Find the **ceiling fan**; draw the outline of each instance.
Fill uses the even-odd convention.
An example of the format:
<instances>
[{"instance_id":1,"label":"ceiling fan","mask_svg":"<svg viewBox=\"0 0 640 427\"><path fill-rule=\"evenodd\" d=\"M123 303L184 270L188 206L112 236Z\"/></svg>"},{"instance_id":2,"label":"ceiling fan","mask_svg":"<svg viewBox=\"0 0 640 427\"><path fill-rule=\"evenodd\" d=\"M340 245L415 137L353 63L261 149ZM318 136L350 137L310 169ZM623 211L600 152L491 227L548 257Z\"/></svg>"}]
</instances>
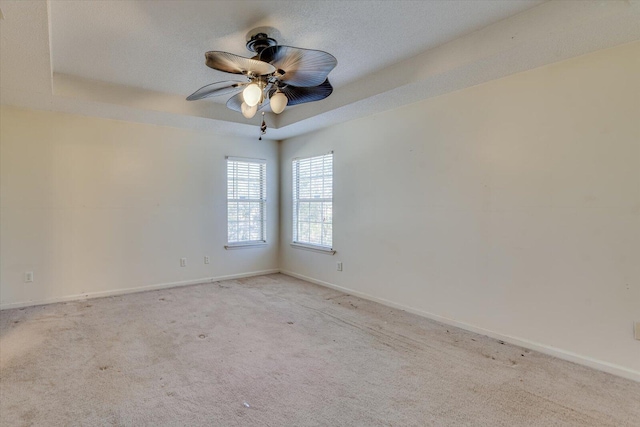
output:
<instances>
[{"instance_id":1,"label":"ceiling fan","mask_svg":"<svg viewBox=\"0 0 640 427\"><path fill-rule=\"evenodd\" d=\"M248 50L255 53L255 57L247 58L223 51L210 51L205 53L206 65L216 70L245 76L244 80L225 80L206 85L187 97L188 102L215 96L234 94L225 104L229 108L242 113L244 117L251 118L259 111L269 106L274 113L279 114L288 106L321 100L332 94L333 88L327 77L337 64L336 58L330 54L323 51L278 45L275 39L269 37L266 33L257 29L249 32L246 45ZM261 130L263 135L267 129L263 119Z\"/></svg>"}]
</instances>

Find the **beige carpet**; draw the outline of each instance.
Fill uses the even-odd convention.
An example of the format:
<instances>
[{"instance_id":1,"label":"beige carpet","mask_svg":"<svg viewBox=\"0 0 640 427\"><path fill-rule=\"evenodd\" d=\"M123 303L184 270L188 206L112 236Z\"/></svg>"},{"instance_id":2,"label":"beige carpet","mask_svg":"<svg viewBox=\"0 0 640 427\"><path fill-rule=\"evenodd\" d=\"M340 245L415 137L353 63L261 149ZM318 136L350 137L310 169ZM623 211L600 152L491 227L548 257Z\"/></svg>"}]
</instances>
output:
<instances>
[{"instance_id":1,"label":"beige carpet","mask_svg":"<svg viewBox=\"0 0 640 427\"><path fill-rule=\"evenodd\" d=\"M640 426L640 384L470 333L282 275L265 276L98 299L0 312L0 421L3 426L111 425L294 426Z\"/></svg>"}]
</instances>

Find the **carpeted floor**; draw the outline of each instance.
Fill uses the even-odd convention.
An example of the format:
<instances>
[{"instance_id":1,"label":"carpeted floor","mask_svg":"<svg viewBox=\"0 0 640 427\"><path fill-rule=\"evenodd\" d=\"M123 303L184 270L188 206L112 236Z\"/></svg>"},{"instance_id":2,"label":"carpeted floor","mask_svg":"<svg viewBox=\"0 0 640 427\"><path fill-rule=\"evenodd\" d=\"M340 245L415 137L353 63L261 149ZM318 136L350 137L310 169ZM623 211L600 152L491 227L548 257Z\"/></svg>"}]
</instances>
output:
<instances>
[{"instance_id":1,"label":"carpeted floor","mask_svg":"<svg viewBox=\"0 0 640 427\"><path fill-rule=\"evenodd\" d=\"M0 421L3 426L111 425L274 426L631 426L640 426L640 384L507 344L282 275L272 275L98 299L0 312Z\"/></svg>"}]
</instances>

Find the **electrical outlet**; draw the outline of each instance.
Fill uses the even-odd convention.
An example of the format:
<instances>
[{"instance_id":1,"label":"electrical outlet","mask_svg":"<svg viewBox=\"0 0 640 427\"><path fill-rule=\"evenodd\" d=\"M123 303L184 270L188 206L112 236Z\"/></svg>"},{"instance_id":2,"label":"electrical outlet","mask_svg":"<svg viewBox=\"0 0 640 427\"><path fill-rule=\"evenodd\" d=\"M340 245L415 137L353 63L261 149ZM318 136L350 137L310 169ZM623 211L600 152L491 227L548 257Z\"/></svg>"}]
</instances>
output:
<instances>
[{"instance_id":1,"label":"electrical outlet","mask_svg":"<svg viewBox=\"0 0 640 427\"><path fill-rule=\"evenodd\" d=\"M24 282L33 282L34 278L34 273L30 271L29 272L25 272L24 277Z\"/></svg>"},{"instance_id":2,"label":"electrical outlet","mask_svg":"<svg viewBox=\"0 0 640 427\"><path fill-rule=\"evenodd\" d=\"M204 259L204 263L206 264L210 264L210 258L209 256L205 256Z\"/></svg>"},{"instance_id":3,"label":"electrical outlet","mask_svg":"<svg viewBox=\"0 0 640 427\"><path fill-rule=\"evenodd\" d=\"M186 267L187 263L187 259L185 258L181 258L180 261L180 266L182 267Z\"/></svg>"},{"instance_id":4,"label":"electrical outlet","mask_svg":"<svg viewBox=\"0 0 640 427\"><path fill-rule=\"evenodd\" d=\"M343 270L343 266L342 262L337 262L337 271L341 271Z\"/></svg>"},{"instance_id":5,"label":"electrical outlet","mask_svg":"<svg viewBox=\"0 0 640 427\"><path fill-rule=\"evenodd\" d=\"M635 321L634 328L634 335L636 340L640 340L640 321L636 322Z\"/></svg>"}]
</instances>

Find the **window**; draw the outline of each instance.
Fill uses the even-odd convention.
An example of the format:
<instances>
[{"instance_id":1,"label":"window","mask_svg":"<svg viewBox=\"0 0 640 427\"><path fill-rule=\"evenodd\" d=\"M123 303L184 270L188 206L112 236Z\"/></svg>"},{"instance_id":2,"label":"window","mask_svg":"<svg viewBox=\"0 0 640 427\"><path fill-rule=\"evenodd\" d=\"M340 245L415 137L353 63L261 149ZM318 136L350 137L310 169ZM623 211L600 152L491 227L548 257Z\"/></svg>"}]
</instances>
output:
<instances>
[{"instance_id":1,"label":"window","mask_svg":"<svg viewBox=\"0 0 640 427\"><path fill-rule=\"evenodd\" d=\"M301 159L294 159L292 163L293 179L293 243L320 247L326 249L332 249L332 209L333 187L333 152L325 155Z\"/></svg>"},{"instance_id":2,"label":"window","mask_svg":"<svg viewBox=\"0 0 640 427\"><path fill-rule=\"evenodd\" d=\"M251 159L227 157L227 213L228 245L233 246L239 246L266 242L266 161L259 159Z\"/></svg>"}]
</instances>

